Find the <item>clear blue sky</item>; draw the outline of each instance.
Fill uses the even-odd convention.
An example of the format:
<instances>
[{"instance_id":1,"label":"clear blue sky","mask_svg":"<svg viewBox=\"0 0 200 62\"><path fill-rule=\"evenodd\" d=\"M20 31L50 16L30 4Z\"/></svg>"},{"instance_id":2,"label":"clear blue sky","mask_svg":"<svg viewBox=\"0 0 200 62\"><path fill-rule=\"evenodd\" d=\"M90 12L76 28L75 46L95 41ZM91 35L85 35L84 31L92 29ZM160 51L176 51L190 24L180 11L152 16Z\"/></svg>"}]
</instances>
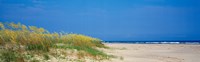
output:
<instances>
[{"instance_id":1,"label":"clear blue sky","mask_svg":"<svg viewBox=\"0 0 200 62\"><path fill-rule=\"evenodd\" d=\"M39 27L43 27L52 32L56 31L57 32L63 31L66 32L71 32L83 34L99 38L105 40L200 40L200 1L196 0L0 0L0 21L5 22L19 22L23 24L30 25L34 25Z\"/></svg>"}]
</instances>

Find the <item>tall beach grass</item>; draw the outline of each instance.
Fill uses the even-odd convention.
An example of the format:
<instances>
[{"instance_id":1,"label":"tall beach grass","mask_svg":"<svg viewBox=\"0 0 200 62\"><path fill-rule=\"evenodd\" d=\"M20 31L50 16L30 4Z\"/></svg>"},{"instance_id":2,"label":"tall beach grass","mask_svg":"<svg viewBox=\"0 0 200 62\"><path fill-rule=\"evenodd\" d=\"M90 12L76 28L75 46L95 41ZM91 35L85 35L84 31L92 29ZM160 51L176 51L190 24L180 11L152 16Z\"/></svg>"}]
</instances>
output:
<instances>
[{"instance_id":1,"label":"tall beach grass","mask_svg":"<svg viewBox=\"0 0 200 62\"><path fill-rule=\"evenodd\" d=\"M66 50L63 52L70 50L77 50L76 56L79 58L83 58L88 57L92 58L96 60L104 59L108 59L110 56L95 48L107 48L103 43L102 45L102 40L95 38L90 37L85 35L80 34L66 33L60 33L56 32L52 33L48 32L46 29L37 27L35 26L27 26L20 23L4 23L0 22L0 61L6 62L10 62L15 61L22 62L31 61L30 59L27 59L27 57L31 57L43 55L44 57L44 58L48 59L50 58L48 54L52 53L55 50L59 49ZM32 61L36 61L33 59L32 59ZM28 55L32 54L31 55L31 56Z\"/></svg>"}]
</instances>

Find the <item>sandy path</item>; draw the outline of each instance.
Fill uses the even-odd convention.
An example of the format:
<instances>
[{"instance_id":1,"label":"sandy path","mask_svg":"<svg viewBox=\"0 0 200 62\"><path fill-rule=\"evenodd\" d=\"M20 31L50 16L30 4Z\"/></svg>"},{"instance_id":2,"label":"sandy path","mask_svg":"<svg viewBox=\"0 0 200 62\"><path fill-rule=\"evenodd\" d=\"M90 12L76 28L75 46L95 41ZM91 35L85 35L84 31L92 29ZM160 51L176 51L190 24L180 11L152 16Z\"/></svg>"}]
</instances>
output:
<instances>
[{"instance_id":1,"label":"sandy path","mask_svg":"<svg viewBox=\"0 0 200 62\"><path fill-rule=\"evenodd\" d=\"M171 44L173 45L165 44L105 44L110 47L112 48L110 49L103 50L109 54L111 54L117 56L117 58L111 59L112 60L107 62L200 62L200 45L182 45L184 44L179 45Z\"/></svg>"}]
</instances>

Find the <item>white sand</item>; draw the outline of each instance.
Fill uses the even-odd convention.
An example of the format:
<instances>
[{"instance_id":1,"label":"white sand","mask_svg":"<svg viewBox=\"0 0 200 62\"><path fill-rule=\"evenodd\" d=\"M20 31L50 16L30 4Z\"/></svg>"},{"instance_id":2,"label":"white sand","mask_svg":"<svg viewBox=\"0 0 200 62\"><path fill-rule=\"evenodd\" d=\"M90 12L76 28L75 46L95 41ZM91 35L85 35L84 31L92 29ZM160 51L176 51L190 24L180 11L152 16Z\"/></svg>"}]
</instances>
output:
<instances>
[{"instance_id":1,"label":"white sand","mask_svg":"<svg viewBox=\"0 0 200 62\"><path fill-rule=\"evenodd\" d=\"M115 43L111 44L105 44L110 47L112 48L104 50L106 53L114 55L118 57L118 58L111 59L111 61L106 61L109 62L200 62L200 45L192 45L176 44L123 44Z\"/></svg>"}]
</instances>

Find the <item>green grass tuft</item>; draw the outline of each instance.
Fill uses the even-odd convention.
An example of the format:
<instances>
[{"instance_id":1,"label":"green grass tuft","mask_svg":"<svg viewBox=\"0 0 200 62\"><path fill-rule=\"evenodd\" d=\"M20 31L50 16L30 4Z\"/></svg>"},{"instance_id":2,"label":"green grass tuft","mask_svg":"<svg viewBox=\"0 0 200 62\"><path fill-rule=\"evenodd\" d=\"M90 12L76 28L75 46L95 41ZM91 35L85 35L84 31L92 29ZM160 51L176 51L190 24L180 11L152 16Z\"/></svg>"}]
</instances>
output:
<instances>
[{"instance_id":1,"label":"green grass tuft","mask_svg":"<svg viewBox=\"0 0 200 62\"><path fill-rule=\"evenodd\" d=\"M10 49L8 50L1 51L1 56L0 57L3 62L7 62L16 61L18 57L19 54L16 52Z\"/></svg>"},{"instance_id":2,"label":"green grass tuft","mask_svg":"<svg viewBox=\"0 0 200 62\"><path fill-rule=\"evenodd\" d=\"M48 54L43 54L43 56L45 60L49 60L50 58Z\"/></svg>"}]
</instances>

